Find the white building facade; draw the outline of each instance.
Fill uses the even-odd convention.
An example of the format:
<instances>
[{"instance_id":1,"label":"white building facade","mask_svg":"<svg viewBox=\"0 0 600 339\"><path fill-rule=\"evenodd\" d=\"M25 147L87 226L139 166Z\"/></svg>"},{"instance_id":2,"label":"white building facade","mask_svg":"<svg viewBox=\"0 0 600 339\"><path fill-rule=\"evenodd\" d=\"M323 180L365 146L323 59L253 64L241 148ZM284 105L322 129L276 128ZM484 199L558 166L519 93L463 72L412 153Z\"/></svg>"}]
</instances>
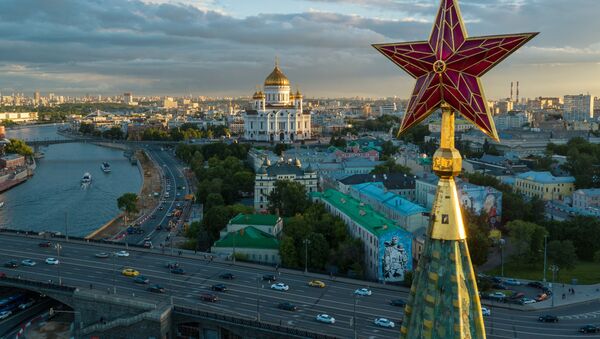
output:
<instances>
[{"instance_id":1,"label":"white building facade","mask_svg":"<svg viewBox=\"0 0 600 339\"><path fill-rule=\"evenodd\" d=\"M311 138L311 118L310 111L303 111L303 97L298 89L295 94L291 89L289 80L276 64L274 69L264 82L264 91L255 92L253 96L252 109L245 110L243 114L244 124L244 139L249 140L267 142L279 142L292 143L296 141L306 140Z\"/></svg>"}]
</instances>

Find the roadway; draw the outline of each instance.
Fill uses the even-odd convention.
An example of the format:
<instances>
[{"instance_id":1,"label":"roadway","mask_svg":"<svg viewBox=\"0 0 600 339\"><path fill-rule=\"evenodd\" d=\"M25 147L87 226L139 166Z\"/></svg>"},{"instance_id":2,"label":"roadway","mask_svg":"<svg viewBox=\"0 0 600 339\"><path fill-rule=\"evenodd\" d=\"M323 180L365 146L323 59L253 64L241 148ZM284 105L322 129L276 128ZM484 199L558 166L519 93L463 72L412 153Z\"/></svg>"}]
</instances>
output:
<instances>
[{"instance_id":1,"label":"roadway","mask_svg":"<svg viewBox=\"0 0 600 339\"><path fill-rule=\"evenodd\" d=\"M163 209L157 208L140 223L139 227L144 230L144 234L127 234L122 240L128 243L142 245L148 236L155 247L164 242L165 244L167 238L172 239L173 234L165 229L170 219L168 215L176 206L180 202L182 206L186 206L189 202L184 201L184 197L190 190L189 183L183 173L183 165L179 160L174 157L172 149L154 145L150 146L145 145L144 149L157 164L160 167L162 192L160 192ZM162 225L162 230L156 230L157 225ZM169 198L164 194L169 193ZM185 187L184 191L179 187Z\"/></svg>"},{"instance_id":2,"label":"roadway","mask_svg":"<svg viewBox=\"0 0 600 339\"><path fill-rule=\"evenodd\" d=\"M212 262L197 258L175 257L187 273L184 275L171 275L164 265L174 257L144 250L130 250L130 256L104 259L95 258L94 253L119 249L111 246L68 242L61 242L61 265L48 265L43 262L49 256L56 256L56 250L38 247L39 239L0 235L0 240L4 245L0 250L0 262L30 258L39 262L35 267L3 268L7 274L42 281L62 279L63 284L84 288L100 289L108 293L115 290L117 294L151 301L172 299L176 305L255 319L258 310L262 321L287 325L346 338L354 336L351 321L354 305L353 290L370 284L324 280L328 286L322 289L306 286L309 279L300 272L284 272L277 278L291 287L287 292L271 291L269 283L261 280L262 275L275 273L271 268L261 269L217 261ZM554 312L540 311L522 311L491 306L492 315L485 318L488 338L572 338L578 336L577 329L585 324L600 324L600 301L564 307ZM406 298L408 293L374 284L371 288L374 295L356 298L357 331L360 338L396 338L400 329L386 329L373 325L375 316L385 316L398 324L403 315L402 309L388 304L391 299ZM131 279L120 274L122 267L133 267L149 278L151 284L159 284L166 288L167 293L158 295L146 291L147 286L135 284ZM201 302L198 297L203 293L210 293L210 286L216 283L224 283L230 290L226 292L213 292L221 299L215 303ZM555 324L537 322L537 316L550 312L561 317L560 322ZM332 325L317 323L313 318L320 313L328 313L336 318L336 323ZM279 310L277 304L285 301L292 302L300 308L296 313ZM219 275L227 272L232 273L237 277L232 281L219 279ZM599 334L584 337L600 338Z\"/></svg>"}]
</instances>

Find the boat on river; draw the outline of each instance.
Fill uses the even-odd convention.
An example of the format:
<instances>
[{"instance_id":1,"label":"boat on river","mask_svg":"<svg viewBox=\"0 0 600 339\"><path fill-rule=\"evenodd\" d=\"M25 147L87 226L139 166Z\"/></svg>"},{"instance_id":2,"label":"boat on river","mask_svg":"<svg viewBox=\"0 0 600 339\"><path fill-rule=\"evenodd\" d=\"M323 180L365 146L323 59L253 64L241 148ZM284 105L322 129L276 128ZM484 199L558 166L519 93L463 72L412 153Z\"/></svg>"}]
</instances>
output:
<instances>
[{"instance_id":1,"label":"boat on river","mask_svg":"<svg viewBox=\"0 0 600 339\"><path fill-rule=\"evenodd\" d=\"M87 184L91 183L92 179L92 177L90 173L89 172L85 172L81 180L82 185L83 184Z\"/></svg>"},{"instance_id":2,"label":"boat on river","mask_svg":"<svg viewBox=\"0 0 600 339\"><path fill-rule=\"evenodd\" d=\"M107 162L103 162L101 166L101 170L105 173L109 173L111 172L111 168L109 163Z\"/></svg>"}]
</instances>

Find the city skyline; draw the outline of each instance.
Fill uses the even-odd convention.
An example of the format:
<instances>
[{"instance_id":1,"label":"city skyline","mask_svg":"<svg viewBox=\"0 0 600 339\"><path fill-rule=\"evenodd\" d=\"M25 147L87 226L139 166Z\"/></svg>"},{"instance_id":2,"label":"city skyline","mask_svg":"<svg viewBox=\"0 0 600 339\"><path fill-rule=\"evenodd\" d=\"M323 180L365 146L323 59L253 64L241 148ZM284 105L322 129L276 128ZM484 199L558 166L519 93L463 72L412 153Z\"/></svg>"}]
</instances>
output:
<instances>
[{"instance_id":1,"label":"city skyline","mask_svg":"<svg viewBox=\"0 0 600 339\"><path fill-rule=\"evenodd\" d=\"M95 94L110 95L133 91L135 95L182 95L235 96L251 95L257 84L261 84L272 68L276 55L280 59L282 69L308 97L352 97L356 96L408 98L412 85L410 77L394 73L394 66L378 62L378 55L369 45L376 42L420 40L422 32L430 30L438 0L390 1L328 0L266 1L250 3L239 1L167 1L163 0L131 1L108 0L96 2L68 0L59 4L33 0L26 6L15 0L0 3L1 31L0 46L1 93L41 91L73 95ZM461 6L471 36L492 34L502 24L511 26L510 31L543 31L542 35L483 80L491 100L510 96L510 81L520 81L520 97L555 96L582 93L600 93L600 88L591 81L600 68L595 60L600 50L592 34L580 34L599 25L593 19L594 7L600 7L600 3L587 0L563 2L557 0L541 3L531 0L503 0L485 4L480 1L462 1ZM565 12L574 13L567 18Z\"/></svg>"}]
</instances>

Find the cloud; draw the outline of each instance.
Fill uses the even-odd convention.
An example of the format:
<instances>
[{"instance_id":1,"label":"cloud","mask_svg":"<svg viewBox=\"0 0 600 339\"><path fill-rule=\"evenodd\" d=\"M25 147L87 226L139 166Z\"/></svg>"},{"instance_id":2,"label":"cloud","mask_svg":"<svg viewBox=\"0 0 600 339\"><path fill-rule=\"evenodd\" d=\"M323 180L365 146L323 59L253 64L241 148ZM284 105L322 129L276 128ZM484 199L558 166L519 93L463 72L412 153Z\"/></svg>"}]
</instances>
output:
<instances>
[{"instance_id":1,"label":"cloud","mask_svg":"<svg viewBox=\"0 0 600 339\"><path fill-rule=\"evenodd\" d=\"M109 94L131 91L142 94L248 94L270 72L275 56L280 56L284 70L294 84L300 85L306 94L315 96L336 95L407 96L413 81L369 46L373 43L426 39L439 2L435 0L296 0L289 3L325 3L342 6L346 3L396 14L393 19L369 14L351 15L329 11L304 9L282 14L261 14L239 17L228 14L214 0L65 0L57 1L35 0L2 0L0 4L0 90L31 91L35 88L56 92L60 89L76 94L92 93ZM471 35L532 31L543 31L532 43L501 65L502 76L522 77L539 71L539 65L566 65L596 63L599 52L598 38L592 33L600 29L600 23L595 20L600 4L594 0L496 0L462 0L461 5ZM494 86L487 97L500 93ZM493 81L496 73L487 76Z\"/></svg>"}]
</instances>

